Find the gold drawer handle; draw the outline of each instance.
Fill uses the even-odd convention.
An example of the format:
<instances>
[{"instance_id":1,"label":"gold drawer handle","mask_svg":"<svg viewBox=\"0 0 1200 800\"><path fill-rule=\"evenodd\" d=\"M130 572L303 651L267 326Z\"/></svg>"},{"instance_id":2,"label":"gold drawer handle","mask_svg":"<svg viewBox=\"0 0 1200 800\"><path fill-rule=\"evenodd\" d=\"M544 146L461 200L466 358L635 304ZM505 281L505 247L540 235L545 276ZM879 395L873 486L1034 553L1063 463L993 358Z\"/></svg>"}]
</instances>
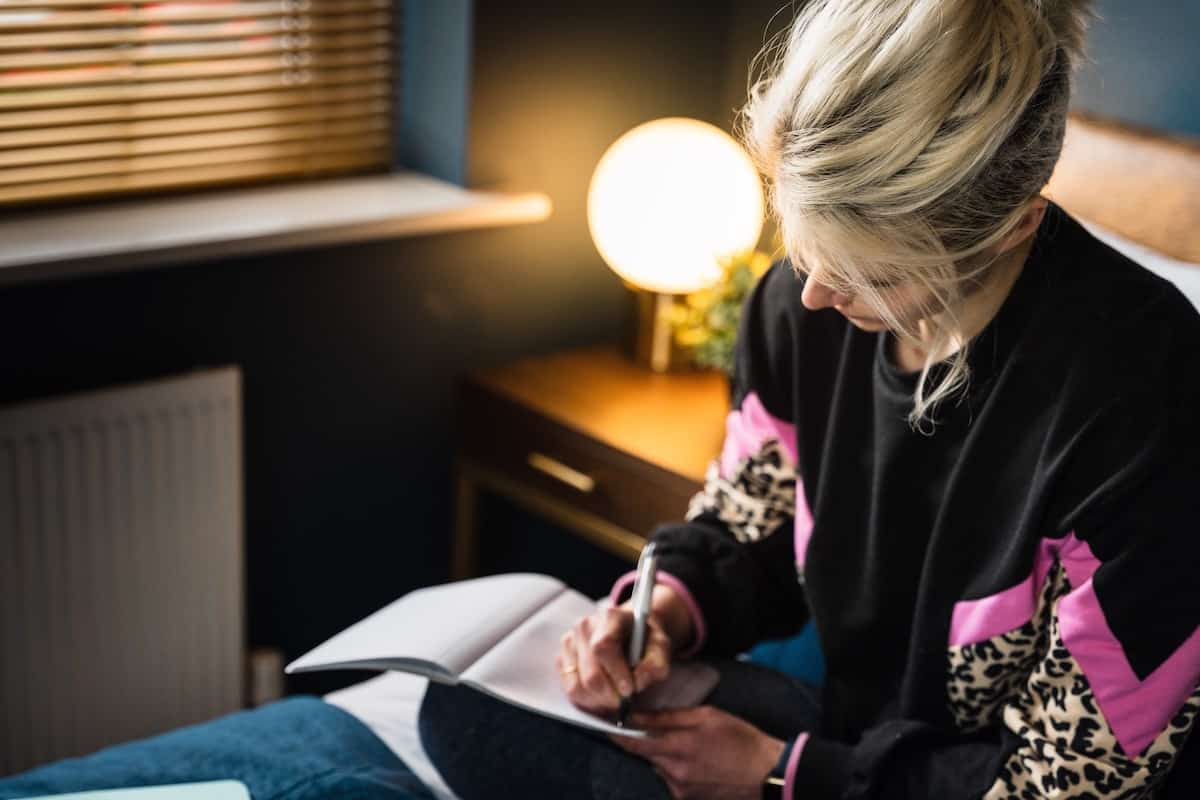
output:
<instances>
[{"instance_id":1,"label":"gold drawer handle","mask_svg":"<svg viewBox=\"0 0 1200 800\"><path fill-rule=\"evenodd\" d=\"M526 459L529 466L578 490L583 493L591 493L595 487L595 480L590 476L574 469L552 458L536 452L531 452Z\"/></svg>"}]
</instances>

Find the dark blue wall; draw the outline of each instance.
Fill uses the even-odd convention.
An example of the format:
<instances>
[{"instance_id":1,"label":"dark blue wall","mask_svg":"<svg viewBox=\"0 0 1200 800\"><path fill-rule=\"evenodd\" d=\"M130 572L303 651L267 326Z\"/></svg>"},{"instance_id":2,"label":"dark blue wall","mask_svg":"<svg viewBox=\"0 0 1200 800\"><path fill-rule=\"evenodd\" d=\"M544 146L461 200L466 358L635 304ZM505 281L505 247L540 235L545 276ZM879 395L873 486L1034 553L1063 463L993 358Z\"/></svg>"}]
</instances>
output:
<instances>
[{"instance_id":1,"label":"dark blue wall","mask_svg":"<svg viewBox=\"0 0 1200 800\"><path fill-rule=\"evenodd\" d=\"M1200 3L1195 0L1101 0L1096 6L1101 17L1092 24L1089 36L1089 63L1082 65L1077 78L1074 105L1078 108L1168 131L1200 136Z\"/></svg>"}]
</instances>

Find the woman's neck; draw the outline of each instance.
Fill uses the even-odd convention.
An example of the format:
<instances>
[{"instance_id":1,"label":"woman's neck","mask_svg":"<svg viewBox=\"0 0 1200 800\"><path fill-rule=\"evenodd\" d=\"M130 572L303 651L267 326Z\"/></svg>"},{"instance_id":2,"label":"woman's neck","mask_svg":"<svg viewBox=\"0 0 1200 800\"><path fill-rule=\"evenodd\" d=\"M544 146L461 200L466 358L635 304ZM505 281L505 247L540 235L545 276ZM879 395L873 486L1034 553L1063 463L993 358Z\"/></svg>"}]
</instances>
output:
<instances>
[{"instance_id":1,"label":"woman's neck","mask_svg":"<svg viewBox=\"0 0 1200 800\"><path fill-rule=\"evenodd\" d=\"M992 321L1007 298L1023 269L1036 238L1032 235L1004 254L990 272L987 281L965 299L957 319L961 339L947 345L934 361L942 361L953 355L963 344L975 338ZM923 367L932 339L931 327L926 320L920 320L917 325L923 344L917 345L894 338L893 353L897 364L906 371L915 372Z\"/></svg>"}]
</instances>

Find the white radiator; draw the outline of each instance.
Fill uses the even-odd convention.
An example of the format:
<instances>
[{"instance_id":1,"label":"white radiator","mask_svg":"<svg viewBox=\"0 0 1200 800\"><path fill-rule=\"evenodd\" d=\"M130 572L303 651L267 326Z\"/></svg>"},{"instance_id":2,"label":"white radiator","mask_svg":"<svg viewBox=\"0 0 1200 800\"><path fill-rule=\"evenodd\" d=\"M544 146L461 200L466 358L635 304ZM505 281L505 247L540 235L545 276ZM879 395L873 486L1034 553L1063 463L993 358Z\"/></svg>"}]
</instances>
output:
<instances>
[{"instance_id":1,"label":"white radiator","mask_svg":"<svg viewBox=\"0 0 1200 800\"><path fill-rule=\"evenodd\" d=\"M215 716L242 706L244 633L242 456L240 371L224 368L0 409L0 775Z\"/></svg>"}]
</instances>

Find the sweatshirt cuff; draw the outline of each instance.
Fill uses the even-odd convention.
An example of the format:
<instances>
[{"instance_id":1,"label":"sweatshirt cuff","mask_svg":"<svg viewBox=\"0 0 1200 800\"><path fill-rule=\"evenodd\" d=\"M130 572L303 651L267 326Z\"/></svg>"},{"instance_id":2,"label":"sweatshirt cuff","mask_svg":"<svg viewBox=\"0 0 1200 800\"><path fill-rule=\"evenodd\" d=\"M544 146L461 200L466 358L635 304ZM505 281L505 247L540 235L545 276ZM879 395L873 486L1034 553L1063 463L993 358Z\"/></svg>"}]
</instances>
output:
<instances>
[{"instance_id":1,"label":"sweatshirt cuff","mask_svg":"<svg viewBox=\"0 0 1200 800\"><path fill-rule=\"evenodd\" d=\"M660 569L656 574L656 584L660 583L670 587L681 597L689 613L693 628L693 644L678 654L680 658L687 658L696 654L704 645L707 633L704 618L693 596L684 583L673 575ZM621 576L614 585L609 596L610 601L614 607L619 604L622 592L636 581L637 571L633 570Z\"/></svg>"},{"instance_id":2,"label":"sweatshirt cuff","mask_svg":"<svg viewBox=\"0 0 1200 800\"><path fill-rule=\"evenodd\" d=\"M786 760L784 771L784 788L783 797L788 800L796 797L795 790L795 776L799 761L809 738L809 733L802 733L786 746L785 752Z\"/></svg>"},{"instance_id":3,"label":"sweatshirt cuff","mask_svg":"<svg viewBox=\"0 0 1200 800\"><path fill-rule=\"evenodd\" d=\"M785 776L785 798L803 798L807 800L837 800L842 797L851 780L854 761L854 748L842 743L802 733L793 746Z\"/></svg>"}]
</instances>

